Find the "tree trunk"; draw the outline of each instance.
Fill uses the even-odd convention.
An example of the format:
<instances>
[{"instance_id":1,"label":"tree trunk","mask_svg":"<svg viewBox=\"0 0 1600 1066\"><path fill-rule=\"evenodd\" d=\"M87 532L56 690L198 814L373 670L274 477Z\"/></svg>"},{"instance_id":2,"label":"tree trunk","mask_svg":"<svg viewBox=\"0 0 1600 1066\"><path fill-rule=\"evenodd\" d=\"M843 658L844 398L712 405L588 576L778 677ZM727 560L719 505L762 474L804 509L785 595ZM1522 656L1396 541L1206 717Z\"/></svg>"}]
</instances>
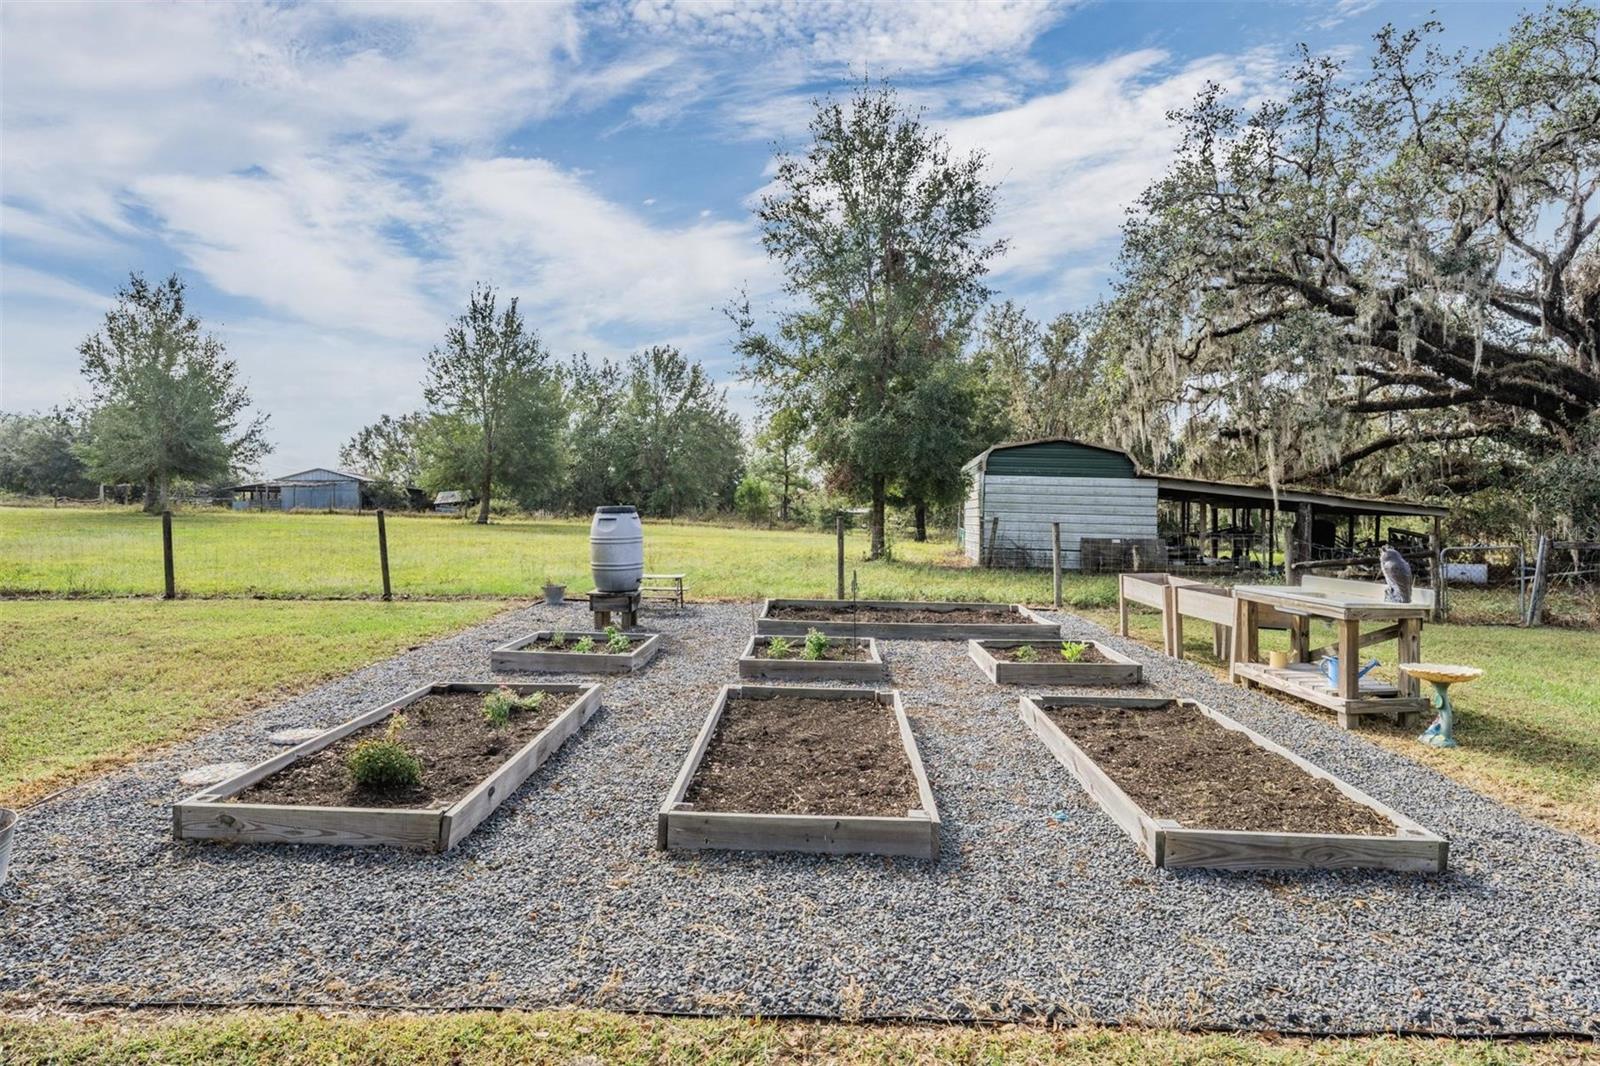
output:
<instances>
[{"instance_id":1,"label":"tree trunk","mask_svg":"<svg viewBox=\"0 0 1600 1066\"><path fill-rule=\"evenodd\" d=\"M784 522L788 522L790 514L790 472L786 461L783 471L782 493L780 499L780 519Z\"/></svg>"},{"instance_id":2,"label":"tree trunk","mask_svg":"<svg viewBox=\"0 0 1600 1066\"><path fill-rule=\"evenodd\" d=\"M160 514L164 508L163 493L158 490L158 482L155 476L146 477L143 496L143 512L150 515Z\"/></svg>"},{"instance_id":3,"label":"tree trunk","mask_svg":"<svg viewBox=\"0 0 1600 1066\"><path fill-rule=\"evenodd\" d=\"M871 502L869 559L874 560L880 559L884 556L885 545L886 478L880 474L871 479Z\"/></svg>"},{"instance_id":4,"label":"tree trunk","mask_svg":"<svg viewBox=\"0 0 1600 1066\"><path fill-rule=\"evenodd\" d=\"M488 524L490 508L492 483L492 443L486 440L485 455L485 461L482 476L482 487L478 514L475 520L476 524Z\"/></svg>"},{"instance_id":5,"label":"tree trunk","mask_svg":"<svg viewBox=\"0 0 1600 1066\"><path fill-rule=\"evenodd\" d=\"M924 501L918 500L914 502L914 520L915 524L914 541L924 543L927 539L927 506Z\"/></svg>"}]
</instances>

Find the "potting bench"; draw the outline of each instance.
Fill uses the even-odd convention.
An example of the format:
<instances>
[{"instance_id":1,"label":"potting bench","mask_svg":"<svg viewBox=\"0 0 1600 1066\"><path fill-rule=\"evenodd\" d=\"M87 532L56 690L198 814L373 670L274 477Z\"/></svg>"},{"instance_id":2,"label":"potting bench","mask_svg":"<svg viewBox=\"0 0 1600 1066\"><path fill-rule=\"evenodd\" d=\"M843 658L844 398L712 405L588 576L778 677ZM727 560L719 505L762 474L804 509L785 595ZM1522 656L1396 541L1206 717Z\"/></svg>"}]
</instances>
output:
<instances>
[{"instance_id":1,"label":"potting bench","mask_svg":"<svg viewBox=\"0 0 1600 1066\"><path fill-rule=\"evenodd\" d=\"M1400 669L1396 684L1359 676L1361 648L1394 639L1398 644L1397 663L1421 661L1420 633L1431 607L1424 603L1391 603L1346 591L1277 586L1242 585L1233 587L1234 609L1233 643L1229 677L1233 682L1267 688L1335 710L1340 727L1349 728L1353 718L1370 714L1388 715L1408 724L1429 708L1428 700L1420 695L1416 680ZM1260 663L1259 631L1263 626L1287 628L1290 639L1289 663L1281 668ZM1309 646L1310 623L1317 618L1332 624L1338 636L1334 644L1314 649ZM1322 655L1338 655L1338 684L1331 684L1313 660ZM1383 628L1361 633L1362 622L1388 622Z\"/></svg>"},{"instance_id":2,"label":"potting bench","mask_svg":"<svg viewBox=\"0 0 1600 1066\"><path fill-rule=\"evenodd\" d=\"M640 592L644 598L675 603L678 608L685 607L685 596L687 589L685 584L686 574L680 573L644 573L642 577Z\"/></svg>"}]
</instances>

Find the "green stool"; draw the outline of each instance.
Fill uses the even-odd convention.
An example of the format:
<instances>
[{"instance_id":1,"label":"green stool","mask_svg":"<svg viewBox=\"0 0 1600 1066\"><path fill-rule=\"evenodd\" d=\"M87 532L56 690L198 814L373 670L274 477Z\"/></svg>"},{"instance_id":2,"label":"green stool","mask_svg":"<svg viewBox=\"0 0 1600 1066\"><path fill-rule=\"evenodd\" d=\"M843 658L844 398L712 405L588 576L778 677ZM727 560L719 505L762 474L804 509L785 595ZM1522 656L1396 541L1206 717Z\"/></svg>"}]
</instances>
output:
<instances>
[{"instance_id":1,"label":"green stool","mask_svg":"<svg viewBox=\"0 0 1600 1066\"><path fill-rule=\"evenodd\" d=\"M1431 682L1434 690L1432 702L1437 712L1437 718L1418 739L1421 743L1440 748L1453 748L1459 746L1453 734L1454 724L1454 709L1450 699L1449 689L1452 684L1470 682L1484 675L1481 668L1453 664L1401 663L1399 668L1411 677Z\"/></svg>"}]
</instances>

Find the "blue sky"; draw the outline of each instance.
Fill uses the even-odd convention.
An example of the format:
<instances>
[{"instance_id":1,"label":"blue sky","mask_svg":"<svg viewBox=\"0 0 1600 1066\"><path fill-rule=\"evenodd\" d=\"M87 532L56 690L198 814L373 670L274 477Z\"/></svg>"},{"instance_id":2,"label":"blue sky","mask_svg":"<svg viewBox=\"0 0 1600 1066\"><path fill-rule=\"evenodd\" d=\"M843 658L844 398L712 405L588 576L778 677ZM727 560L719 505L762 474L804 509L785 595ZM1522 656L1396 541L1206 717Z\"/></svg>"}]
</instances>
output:
<instances>
[{"instance_id":1,"label":"blue sky","mask_svg":"<svg viewBox=\"0 0 1600 1066\"><path fill-rule=\"evenodd\" d=\"M803 146L809 100L866 73L892 80L959 148L986 150L1002 196L996 232L1013 243L991 283L1041 318L1094 301L1109 281L1123 209L1163 167L1173 140L1163 115L1215 79L1247 101L1273 95L1299 41L1366 66L1372 32L1385 22L1413 26L1437 11L1453 45L1480 49L1501 38L1521 8L1513 4L984 2L906 3L642 0L604 4L4 4L0 17L0 409L29 411L82 397L76 352L129 270L185 276L194 306L241 365L258 407L272 415L270 473L329 463L360 424L419 406L421 362L477 279L518 297L557 355L617 356L651 343L670 342L711 366L742 413L752 406L729 352L731 335L720 308L744 285L760 307L776 302L779 281L762 255L750 208L769 178L773 142Z\"/></svg>"}]
</instances>

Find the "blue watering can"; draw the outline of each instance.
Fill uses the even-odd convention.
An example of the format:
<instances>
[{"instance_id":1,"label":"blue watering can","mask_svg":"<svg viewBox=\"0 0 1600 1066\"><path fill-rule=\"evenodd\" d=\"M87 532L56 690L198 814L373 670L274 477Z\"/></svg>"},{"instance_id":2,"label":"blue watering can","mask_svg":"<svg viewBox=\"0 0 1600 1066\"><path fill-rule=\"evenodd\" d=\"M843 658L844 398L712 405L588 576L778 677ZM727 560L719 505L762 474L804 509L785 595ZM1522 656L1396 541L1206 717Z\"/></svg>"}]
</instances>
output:
<instances>
[{"instance_id":1,"label":"blue watering can","mask_svg":"<svg viewBox=\"0 0 1600 1066\"><path fill-rule=\"evenodd\" d=\"M1339 659L1337 655L1328 655L1318 661L1318 665L1324 676L1328 679L1330 686L1337 688L1339 681ZM1379 660L1373 659L1358 669L1357 682L1379 664Z\"/></svg>"}]
</instances>

